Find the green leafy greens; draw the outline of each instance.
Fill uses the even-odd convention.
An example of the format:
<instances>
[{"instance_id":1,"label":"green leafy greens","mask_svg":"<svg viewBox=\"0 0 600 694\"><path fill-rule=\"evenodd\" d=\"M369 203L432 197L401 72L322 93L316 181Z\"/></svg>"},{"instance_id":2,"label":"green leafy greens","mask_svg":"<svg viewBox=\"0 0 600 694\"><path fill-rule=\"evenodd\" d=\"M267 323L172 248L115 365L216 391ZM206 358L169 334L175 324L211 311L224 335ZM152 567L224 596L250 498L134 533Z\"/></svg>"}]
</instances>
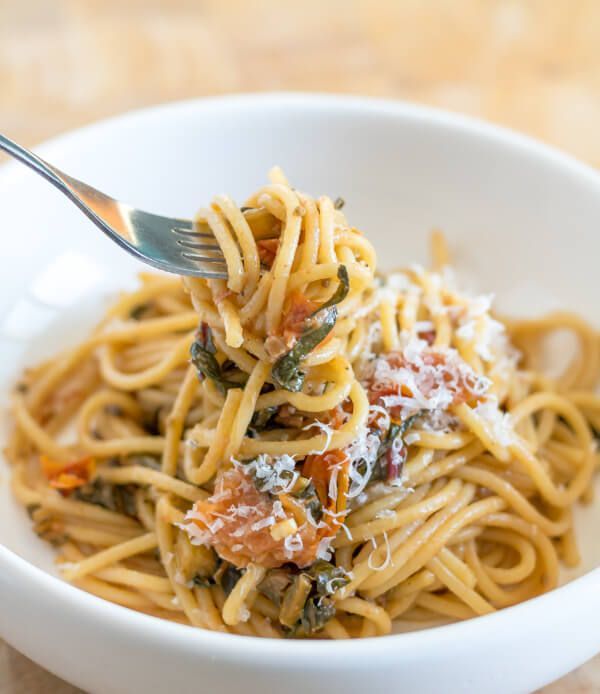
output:
<instances>
[{"instance_id":1,"label":"green leafy greens","mask_svg":"<svg viewBox=\"0 0 600 694\"><path fill-rule=\"evenodd\" d=\"M229 595L243 574L242 570L238 569L232 565L227 565L220 578L221 587L227 596Z\"/></svg>"},{"instance_id":2,"label":"green leafy greens","mask_svg":"<svg viewBox=\"0 0 600 694\"><path fill-rule=\"evenodd\" d=\"M253 436L260 432L273 427L273 418L277 415L279 407L277 406L270 406L265 408L255 411L252 417L247 434Z\"/></svg>"},{"instance_id":3,"label":"green leafy greens","mask_svg":"<svg viewBox=\"0 0 600 694\"><path fill-rule=\"evenodd\" d=\"M150 312L153 307L152 303L143 303L135 306L130 310L129 315L131 320L139 321L143 319L146 313Z\"/></svg>"},{"instance_id":4,"label":"green leafy greens","mask_svg":"<svg viewBox=\"0 0 600 694\"><path fill-rule=\"evenodd\" d=\"M308 636L322 629L329 620L335 616L336 610L333 602L328 599L324 599L313 596L306 601L300 623L296 629L294 635L298 637L304 636Z\"/></svg>"},{"instance_id":5,"label":"green leafy greens","mask_svg":"<svg viewBox=\"0 0 600 694\"><path fill-rule=\"evenodd\" d=\"M224 374L221 366L216 358L216 347L212 336L212 332L208 324L202 322L196 334L196 338L192 343L190 350L191 360L200 375L206 378L210 378L221 392L224 393L230 388L239 388L243 386L242 383L230 380Z\"/></svg>"},{"instance_id":6,"label":"green leafy greens","mask_svg":"<svg viewBox=\"0 0 600 694\"><path fill-rule=\"evenodd\" d=\"M343 568L336 566L325 560L316 560L310 567L307 572L314 581L316 590L319 596L331 596L338 590L347 585L350 580L347 573Z\"/></svg>"},{"instance_id":7,"label":"green leafy greens","mask_svg":"<svg viewBox=\"0 0 600 694\"><path fill-rule=\"evenodd\" d=\"M135 499L136 485L114 485L106 482L99 478L97 478L92 481L74 490L71 498L81 501L99 506L109 510L135 518L137 517L137 512Z\"/></svg>"},{"instance_id":8,"label":"green leafy greens","mask_svg":"<svg viewBox=\"0 0 600 694\"><path fill-rule=\"evenodd\" d=\"M332 330L337 319L337 307L328 308L320 325L304 331L292 349L276 361L272 369L272 376L275 383L280 387L291 392L296 392L300 391L304 382L305 374L300 368L300 363Z\"/></svg>"},{"instance_id":9,"label":"green leafy greens","mask_svg":"<svg viewBox=\"0 0 600 694\"><path fill-rule=\"evenodd\" d=\"M337 272L337 275L339 282L337 289L330 299L316 310L312 315L315 315L322 310L338 304L345 299L349 291L349 277L347 269L345 265L340 265Z\"/></svg>"},{"instance_id":10,"label":"green leafy greens","mask_svg":"<svg viewBox=\"0 0 600 694\"><path fill-rule=\"evenodd\" d=\"M317 560L308 568L300 571L292 569L278 568L269 570L257 588L264 595L279 608L279 619L286 636L299 638L306 637L320 630L335 614L335 607L332 598L333 594L349 583L350 577L343 569L323 560Z\"/></svg>"},{"instance_id":11,"label":"green leafy greens","mask_svg":"<svg viewBox=\"0 0 600 694\"><path fill-rule=\"evenodd\" d=\"M308 328L303 331L293 348L276 361L272 370L272 376L276 385L291 392L296 392L300 391L304 382L305 374L300 368L300 362L327 337L335 325L337 318L337 305L347 296L349 289L349 279L347 268L343 265L339 265L338 272L339 286L331 298L311 315L311 319L324 312L323 317L317 326Z\"/></svg>"},{"instance_id":12,"label":"green leafy greens","mask_svg":"<svg viewBox=\"0 0 600 694\"><path fill-rule=\"evenodd\" d=\"M401 422L392 422L385 437L382 441L379 447L375 466L371 480L386 480L390 481L397 478L401 473L404 460L400 460L400 464L392 462L391 456L392 450L397 441L402 439L405 434L420 416L420 412Z\"/></svg>"},{"instance_id":13,"label":"green leafy greens","mask_svg":"<svg viewBox=\"0 0 600 694\"><path fill-rule=\"evenodd\" d=\"M331 598L334 593L349 583L350 579L348 575L343 569L323 560L318 560L301 575L311 580L311 587L301 609L297 614L297 620L289 631L287 636L300 637L309 636L320 630L336 613L335 605Z\"/></svg>"},{"instance_id":14,"label":"green leafy greens","mask_svg":"<svg viewBox=\"0 0 600 694\"><path fill-rule=\"evenodd\" d=\"M319 498L312 480L309 479L306 483L297 490L292 490L292 495L302 501L307 512L315 523L321 521L323 514L323 507L320 499ZM307 478L299 478L303 480Z\"/></svg>"}]
</instances>

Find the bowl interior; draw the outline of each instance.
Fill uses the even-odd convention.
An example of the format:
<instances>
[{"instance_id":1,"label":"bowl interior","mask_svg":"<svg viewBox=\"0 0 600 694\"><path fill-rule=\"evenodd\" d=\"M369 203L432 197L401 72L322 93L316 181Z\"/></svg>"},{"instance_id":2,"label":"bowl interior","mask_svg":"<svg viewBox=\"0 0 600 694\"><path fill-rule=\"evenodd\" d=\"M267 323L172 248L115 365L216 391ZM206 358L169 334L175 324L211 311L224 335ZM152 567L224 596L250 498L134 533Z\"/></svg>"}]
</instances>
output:
<instances>
[{"instance_id":1,"label":"bowl interior","mask_svg":"<svg viewBox=\"0 0 600 694\"><path fill-rule=\"evenodd\" d=\"M295 186L313 193L344 197L348 219L374 241L382 268L427 261L427 233L434 227L441 228L449 238L455 265L465 287L496 293L500 310L523 316L558 308L574 310L600 325L600 312L595 293L600 242L597 226L600 215L600 178L584 167L523 138L456 117L408 106L331 98L281 95L273 97L242 97L185 103L141 112L90 127L58 139L40 149L43 156L66 171L131 204L161 213L190 217L216 193L227 192L240 201L265 181L268 168L279 163ZM8 388L24 366L45 358L83 337L118 290L132 285L141 266L102 236L68 201L23 166L8 165L0 173L0 214L4 231L0 301L0 403L8 404ZM7 465L0 458L0 542L39 567L53 573L53 551L32 533L26 514L11 498ZM577 510L577 522L584 563L576 570L563 573L564 581L600 565L600 547L592 530L600 525L600 504ZM0 437L5 438L8 422L2 416Z\"/></svg>"}]
</instances>

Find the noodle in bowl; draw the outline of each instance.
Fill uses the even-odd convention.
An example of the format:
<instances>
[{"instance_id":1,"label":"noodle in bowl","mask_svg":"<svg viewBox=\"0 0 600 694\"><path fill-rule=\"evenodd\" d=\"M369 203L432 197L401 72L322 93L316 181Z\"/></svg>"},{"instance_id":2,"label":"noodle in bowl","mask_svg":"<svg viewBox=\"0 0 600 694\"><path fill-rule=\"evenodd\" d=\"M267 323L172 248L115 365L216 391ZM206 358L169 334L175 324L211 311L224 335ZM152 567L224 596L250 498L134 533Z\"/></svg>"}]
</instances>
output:
<instances>
[{"instance_id":1,"label":"noodle in bowl","mask_svg":"<svg viewBox=\"0 0 600 694\"><path fill-rule=\"evenodd\" d=\"M360 691L366 668L352 654L370 657L374 643L392 643L413 656L400 668L384 648L375 661L382 670L381 691L390 678L425 691L436 691L435 663L452 691L466 691L483 671L443 641L463 634L474 653L501 648L503 656L485 664L504 678L498 691L536 687L593 654L599 646L589 616L597 571L539 598L559 581L559 562L581 569L560 570L561 580L594 566L593 504L578 512L573 533L571 505L590 494L596 459L590 427L595 425L596 333L580 320L555 311L567 307L594 319L590 298L594 270L588 258L560 245L562 203L535 213L514 182L515 170L531 185L531 197L559 184L579 200L579 210L593 210L594 174L526 140L447 116L379 102L293 97L245 98L186 105L132 116L150 132L186 121L217 125L219 114L244 111L253 130L246 169L229 182L225 170L202 180L200 194L182 176L172 200L209 200L214 189L230 188L243 200L256 184L255 169L266 157L255 150L266 114L296 128L301 113L322 162L309 162L306 150L282 139L275 154L298 189L332 195L314 199L289 187L281 171L245 204L264 217L244 220L239 208L222 195L202 215L226 249L228 228L238 236L227 256L229 283L186 281L187 295L173 279L145 279L141 291L118 302L111 315L126 321L116 328L109 322L91 338L98 350L97 367L78 357L75 380L54 381L59 396L42 410L45 385L57 367L51 362L25 376L15 409L20 433L7 444L20 501L29 506L39 534L60 543L65 575L84 589L134 609L215 630L267 636L376 636L391 632L391 619L411 627L479 615L489 616L409 634L318 646L332 655L317 668L343 690ZM177 651L186 639L218 645L231 636L164 624L100 603L6 557L11 588L47 617L58 606L104 611L129 625L148 619L157 631L146 638L149 653L164 636L163 652L181 664L187 656ZM311 653L309 643L289 639L280 646L280 660L259 666L245 637L227 661L244 663L252 692L279 672L295 692L304 686L294 673ZM427 231L442 225L457 261L480 290L496 290L503 314L518 313L505 327L489 314L489 301L458 290L444 271L446 246L436 234L433 272L409 264L422 259ZM541 337L556 327L577 334L579 355L557 382L541 374ZM537 665L536 651L555 654L561 644L544 629L542 602L577 626L580 646L552 657L553 668ZM47 654L8 621L6 631L17 646L89 689L103 688L93 667L80 675L66 671L59 648ZM334 149L339 161L348 156L343 140L365 130L353 151L361 171L378 161L381 185L375 197L367 176L323 172ZM107 281L101 264L114 256L104 247L99 262L88 261L92 238L70 250L96 269L96 287L80 276L73 286L88 283L90 297L102 286L118 287L132 272L127 263ZM138 141L127 118L81 134L71 156L84 160L86 138L124 138L134 150ZM8 498L6 508L22 526L4 542L36 564L49 555L25 537L27 522ZM53 327L50 319L45 334L9 335L6 342L29 341L28 365L50 357ZM70 408L78 410L79 450L51 437ZM148 397L169 405L168 423L154 423L154 440L142 417ZM29 298L45 304L58 281L49 268L33 280ZM495 164L468 210L464 204L474 173L489 160ZM537 634L543 642L531 648L531 666L509 673L507 666ZM221 692L233 688L237 676L213 667L202 670ZM49 582L52 604L29 598L28 581ZM540 267L539 247L518 244L525 224L531 237L550 246ZM246 141L227 126L217 133L230 152ZM382 265L408 268L377 280L371 240ZM582 243L592 244L591 219L580 213ZM314 332L313 343L297 364L289 358ZM136 671L136 682L161 691L159 681ZM146 333L146 339L109 336L114 329ZM516 200L513 213L496 214L501 199ZM139 458L141 453L161 455L161 470ZM409 157L396 171L390 149ZM337 118L338 132L333 138L324 117ZM523 320L554 309L551 321ZM461 175L448 192L445 183L456 169ZM423 180L437 206L424 203ZM466 153L460 168L452 157L453 149ZM348 202L343 211L333 201L339 192ZM25 570L29 579L16 587L14 578ZM577 261L577 287L567 268ZM114 456L138 458L115 466ZM303 596L301 613L288 607ZM531 633L522 641L523 619ZM131 317L141 305L149 314ZM86 453L74 462L70 450ZM192 341L192 365L185 367Z\"/></svg>"}]
</instances>

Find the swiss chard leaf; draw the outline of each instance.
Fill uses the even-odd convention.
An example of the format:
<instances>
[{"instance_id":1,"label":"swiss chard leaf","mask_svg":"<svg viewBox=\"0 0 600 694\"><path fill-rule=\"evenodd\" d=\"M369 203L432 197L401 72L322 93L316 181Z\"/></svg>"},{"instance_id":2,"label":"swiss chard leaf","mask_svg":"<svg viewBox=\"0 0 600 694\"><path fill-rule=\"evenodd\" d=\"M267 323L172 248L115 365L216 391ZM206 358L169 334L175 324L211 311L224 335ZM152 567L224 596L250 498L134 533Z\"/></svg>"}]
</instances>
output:
<instances>
[{"instance_id":1,"label":"swiss chard leaf","mask_svg":"<svg viewBox=\"0 0 600 694\"><path fill-rule=\"evenodd\" d=\"M292 495L301 500L302 500L307 512L310 513L311 518L317 523L322 520L323 512L323 507L320 499L319 498L312 480L311 479L304 488L297 492L292 492Z\"/></svg>"},{"instance_id":2,"label":"swiss chard leaf","mask_svg":"<svg viewBox=\"0 0 600 694\"><path fill-rule=\"evenodd\" d=\"M195 586L203 588L208 588L215 584L211 577L204 577L197 574L193 577L192 581Z\"/></svg>"},{"instance_id":3,"label":"swiss chard leaf","mask_svg":"<svg viewBox=\"0 0 600 694\"><path fill-rule=\"evenodd\" d=\"M320 630L335 614L336 610L331 597L335 592L345 586L350 580L347 574L343 569L323 560L318 560L301 574L310 581L310 590L306 596L302 598L303 604L298 612L295 623L292 625L285 621L283 626L289 626L286 635L299 638L309 636Z\"/></svg>"},{"instance_id":4,"label":"swiss chard leaf","mask_svg":"<svg viewBox=\"0 0 600 694\"><path fill-rule=\"evenodd\" d=\"M249 431L254 433L263 431L268 428L272 427L272 421L278 412L279 406L271 406L255 411L252 417L249 427Z\"/></svg>"},{"instance_id":5,"label":"swiss chard leaf","mask_svg":"<svg viewBox=\"0 0 600 694\"><path fill-rule=\"evenodd\" d=\"M302 632L306 635L310 635L322 629L329 620L335 615L336 611L335 607L332 601L326 598L319 598L315 596L308 599L305 605L301 621Z\"/></svg>"},{"instance_id":6,"label":"swiss chard leaf","mask_svg":"<svg viewBox=\"0 0 600 694\"><path fill-rule=\"evenodd\" d=\"M220 365L215 356L216 352L211 329L206 323L202 323L196 334L196 338L192 343L190 350L191 360L198 372L205 378L210 378L221 392L224 393L230 388L240 388L244 384L234 381L228 380L225 376Z\"/></svg>"},{"instance_id":7,"label":"swiss chard leaf","mask_svg":"<svg viewBox=\"0 0 600 694\"><path fill-rule=\"evenodd\" d=\"M104 481L100 478L96 478L91 482L80 487L74 490L72 497L74 499L99 506L132 517L137 517L137 512L135 500L136 485L113 485Z\"/></svg>"},{"instance_id":8,"label":"swiss chard leaf","mask_svg":"<svg viewBox=\"0 0 600 694\"><path fill-rule=\"evenodd\" d=\"M227 597L231 592L241 577L243 572L232 565L230 565L224 570L220 580L221 586Z\"/></svg>"},{"instance_id":9,"label":"swiss chard leaf","mask_svg":"<svg viewBox=\"0 0 600 694\"><path fill-rule=\"evenodd\" d=\"M298 573L296 568L278 568L269 570L263 580L258 586L259 591L280 608L279 618L286 636L299 638L306 637L320 630L335 613L335 607L331 597L336 591L347 585L350 579L348 575L343 569L323 560L317 560L308 568Z\"/></svg>"},{"instance_id":10,"label":"swiss chard leaf","mask_svg":"<svg viewBox=\"0 0 600 694\"><path fill-rule=\"evenodd\" d=\"M318 327L310 327L304 330L291 350L278 359L275 363L272 370L272 376L276 385L289 391L296 392L300 391L304 381L305 375L300 368L300 363L318 344L324 340L333 328L337 319L337 310L336 305L346 297L349 291L349 277L347 269L344 265L340 265L337 274L339 281L339 285L332 297L315 311L309 318L313 318L322 312L326 312Z\"/></svg>"},{"instance_id":11,"label":"swiss chard leaf","mask_svg":"<svg viewBox=\"0 0 600 694\"><path fill-rule=\"evenodd\" d=\"M268 571L265 577L257 587L258 591L264 595L276 605L280 606L283 595L290 585L293 579L293 575L284 569L275 568Z\"/></svg>"},{"instance_id":12,"label":"swiss chard leaf","mask_svg":"<svg viewBox=\"0 0 600 694\"><path fill-rule=\"evenodd\" d=\"M378 451L378 460L381 460L393 445L398 437L401 437L403 432L407 430L408 426L403 426L410 420L405 420L405 422L400 423L392 422L385 437L380 444Z\"/></svg>"},{"instance_id":13,"label":"swiss chard leaf","mask_svg":"<svg viewBox=\"0 0 600 694\"><path fill-rule=\"evenodd\" d=\"M292 349L276 361L272 369L272 376L275 383L280 387L292 392L300 392L306 374L300 370L300 363L318 344L324 340L334 327L337 317L337 310L335 305L325 309L325 314L320 324L316 327L304 331Z\"/></svg>"},{"instance_id":14,"label":"swiss chard leaf","mask_svg":"<svg viewBox=\"0 0 600 694\"><path fill-rule=\"evenodd\" d=\"M337 591L349 583L350 579L346 571L342 568L334 565L324 560L316 560L307 571L315 583L316 590L319 596L323 597L332 595Z\"/></svg>"},{"instance_id":15,"label":"swiss chard leaf","mask_svg":"<svg viewBox=\"0 0 600 694\"><path fill-rule=\"evenodd\" d=\"M134 320L139 321L143 319L145 313L149 311L152 307L152 303L143 303L135 306L131 309L129 315L130 319Z\"/></svg>"},{"instance_id":16,"label":"swiss chard leaf","mask_svg":"<svg viewBox=\"0 0 600 694\"><path fill-rule=\"evenodd\" d=\"M415 422L419 418L420 414L418 413L400 422L392 422L386 435L379 446L375 468L372 477L373 480L380 479L394 479L401 473L401 467L397 470L395 475L390 476L387 457L397 440L402 438Z\"/></svg>"},{"instance_id":17,"label":"swiss chard leaf","mask_svg":"<svg viewBox=\"0 0 600 694\"><path fill-rule=\"evenodd\" d=\"M244 462L246 474L250 476L253 481L256 488L259 492L269 493L275 496L282 492L292 481L295 473L290 470L283 470L278 472L272 465L267 462L261 461L261 456Z\"/></svg>"},{"instance_id":18,"label":"swiss chard leaf","mask_svg":"<svg viewBox=\"0 0 600 694\"><path fill-rule=\"evenodd\" d=\"M332 600L315 595L308 598L305 604L300 618L296 625L290 629L285 630L284 635L289 638L303 638L308 637L321 630L330 619L334 617L336 613L336 609Z\"/></svg>"},{"instance_id":19,"label":"swiss chard leaf","mask_svg":"<svg viewBox=\"0 0 600 694\"><path fill-rule=\"evenodd\" d=\"M347 269L345 265L340 265L338 268L337 275L339 282L337 289L330 299L316 310L312 315L315 315L322 310L338 304L346 297L349 291L349 277Z\"/></svg>"}]
</instances>

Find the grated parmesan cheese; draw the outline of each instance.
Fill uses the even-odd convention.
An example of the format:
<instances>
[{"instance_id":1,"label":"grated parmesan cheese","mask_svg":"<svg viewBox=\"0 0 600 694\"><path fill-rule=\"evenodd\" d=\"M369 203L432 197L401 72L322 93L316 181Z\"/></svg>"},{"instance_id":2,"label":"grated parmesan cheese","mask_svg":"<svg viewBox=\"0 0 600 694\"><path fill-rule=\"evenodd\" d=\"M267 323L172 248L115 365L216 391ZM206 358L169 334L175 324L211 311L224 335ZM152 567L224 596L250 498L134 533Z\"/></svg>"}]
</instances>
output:
<instances>
[{"instance_id":1,"label":"grated parmesan cheese","mask_svg":"<svg viewBox=\"0 0 600 694\"><path fill-rule=\"evenodd\" d=\"M380 391L379 402L386 408L397 407L401 409L400 418L405 419L423 410L430 411L446 411L463 390L476 397L484 396L492 382L485 377L477 374L459 355L455 349L450 348L431 350L427 342L411 335L403 335L404 345L401 352L378 357L368 364L360 375L362 383L375 398Z\"/></svg>"},{"instance_id":2,"label":"grated parmesan cheese","mask_svg":"<svg viewBox=\"0 0 600 694\"><path fill-rule=\"evenodd\" d=\"M326 537L321 539L318 545L316 555L318 559L322 559L328 561L332 558L332 551L331 544L334 538Z\"/></svg>"},{"instance_id":3,"label":"grated parmesan cheese","mask_svg":"<svg viewBox=\"0 0 600 694\"><path fill-rule=\"evenodd\" d=\"M224 527L224 522L222 518L217 518L215 521L207 525L207 527L211 534L214 534Z\"/></svg>"},{"instance_id":4,"label":"grated parmesan cheese","mask_svg":"<svg viewBox=\"0 0 600 694\"><path fill-rule=\"evenodd\" d=\"M374 466L376 462L380 444L380 437L369 430L365 425L359 428L356 439L343 450L350 460L349 472L350 486L347 495L348 499L359 497L363 492L370 480L372 475ZM364 467L364 472L360 473L359 466ZM389 416L386 411L387 420L389 420Z\"/></svg>"},{"instance_id":5,"label":"grated parmesan cheese","mask_svg":"<svg viewBox=\"0 0 600 694\"><path fill-rule=\"evenodd\" d=\"M251 526L252 531L257 531L267 527L269 527L275 524L275 518L272 516L270 516L255 522Z\"/></svg>"},{"instance_id":6,"label":"grated parmesan cheese","mask_svg":"<svg viewBox=\"0 0 600 694\"><path fill-rule=\"evenodd\" d=\"M415 322L414 328L417 334L422 333L429 332L435 330L435 326L433 322L428 320L424 321L419 321Z\"/></svg>"},{"instance_id":7,"label":"grated parmesan cheese","mask_svg":"<svg viewBox=\"0 0 600 694\"><path fill-rule=\"evenodd\" d=\"M286 536L284 542L284 547L290 558L292 558L293 553L301 551L304 547L302 538L299 533Z\"/></svg>"},{"instance_id":8,"label":"grated parmesan cheese","mask_svg":"<svg viewBox=\"0 0 600 694\"><path fill-rule=\"evenodd\" d=\"M393 565L391 554L391 549L388 537L387 532L383 532L383 536L386 549L386 556L384 560L381 565L375 566L373 562L373 556L377 550L375 549L369 555L367 563L369 568L374 571L378 571L379 572L385 570L388 566ZM374 547L377 548L377 546L374 538L370 538Z\"/></svg>"},{"instance_id":9,"label":"grated parmesan cheese","mask_svg":"<svg viewBox=\"0 0 600 694\"><path fill-rule=\"evenodd\" d=\"M320 455L324 453L329 449L334 431L332 427L318 420L317 420L302 428L303 431L309 430L313 427L317 427L319 429L326 435L326 442L322 449L318 450L310 451L310 454L315 454Z\"/></svg>"},{"instance_id":10,"label":"grated parmesan cheese","mask_svg":"<svg viewBox=\"0 0 600 694\"><path fill-rule=\"evenodd\" d=\"M290 456L286 454L281 456L273 457L262 454L249 463L243 464L236 461L231 461L236 465L241 466L246 474L252 475L256 481L256 485L259 491L263 492L278 493L286 493L292 490L300 474L296 469L296 461Z\"/></svg>"},{"instance_id":11,"label":"grated parmesan cheese","mask_svg":"<svg viewBox=\"0 0 600 694\"><path fill-rule=\"evenodd\" d=\"M499 443L505 446L511 445L515 440L515 436L514 425L510 414L504 412L499 408L499 404L496 398L490 398L475 407L474 412L482 419Z\"/></svg>"},{"instance_id":12,"label":"grated parmesan cheese","mask_svg":"<svg viewBox=\"0 0 600 694\"><path fill-rule=\"evenodd\" d=\"M279 500L275 500L273 504L273 514L274 518L284 518L287 516L286 515L281 502Z\"/></svg>"}]
</instances>

